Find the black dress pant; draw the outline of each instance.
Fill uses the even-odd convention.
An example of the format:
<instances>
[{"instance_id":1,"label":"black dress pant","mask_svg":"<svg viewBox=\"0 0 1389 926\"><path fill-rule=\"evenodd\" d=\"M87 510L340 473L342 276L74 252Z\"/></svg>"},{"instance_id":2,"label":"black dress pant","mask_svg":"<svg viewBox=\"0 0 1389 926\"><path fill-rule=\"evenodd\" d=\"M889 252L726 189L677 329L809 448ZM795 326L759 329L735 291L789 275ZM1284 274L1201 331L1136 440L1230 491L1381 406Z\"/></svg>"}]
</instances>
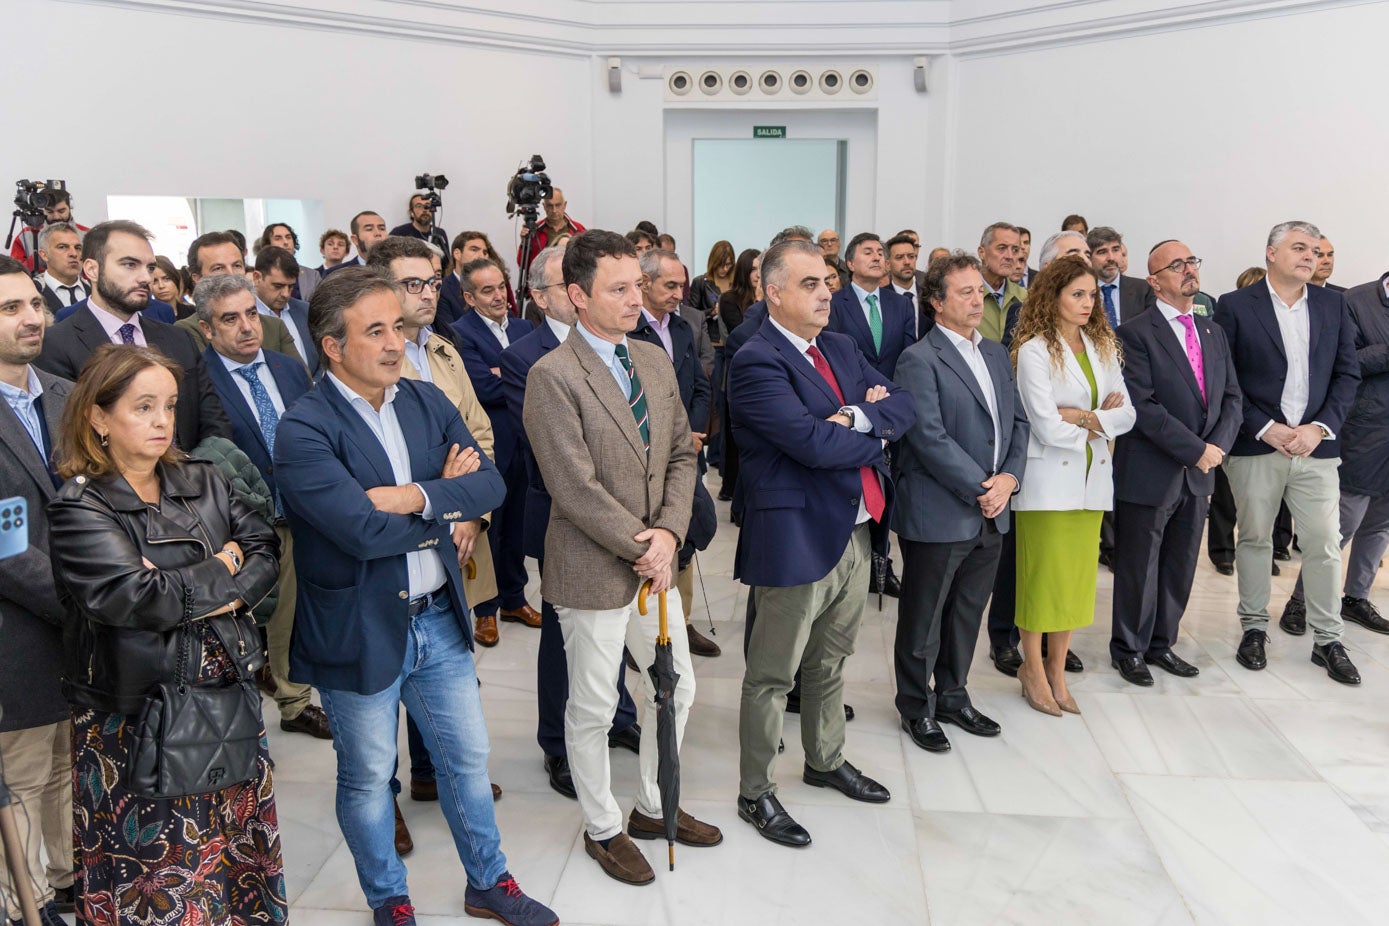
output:
<instances>
[{"instance_id":1,"label":"black dress pant","mask_svg":"<svg viewBox=\"0 0 1389 926\"><path fill-rule=\"evenodd\" d=\"M906 720L934 717L937 709L957 711L970 706L966 683L985 606L992 591L999 566L1002 537L989 521L978 536L967 541L936 543L915 542L898 537L903 559L902 589L894 650L897 711Z\"/></svg>"},{"instance_id":2,"label":"black dress pant","mask_svg":"<svg viewBox=\"0 0 1389 926\"><path fill-rule=\"evenodd\" d=\"M1115 506L1115 568L1110 655L1117 660L1147 655L1156 657L1170 651L1177 638L1179 623L1187 605L1200 552L1201 535L1210 500L1183 491L1177 502L1157 508L1118 500Z\"/></svg>"},{"instance_id":3,"label":"black dress pant","mask_svg":"<svg viewBox=\"0 0 1389 926\"><path fill-rule=\"evenodd\" d=\"M988 615L988 632L991 649L1017 646L1020 638L1015 622L1016 588L1016 522L1013 522L1013 529L1001 535L1000 551L993 586Z\"/></svg>"}]
</instances>

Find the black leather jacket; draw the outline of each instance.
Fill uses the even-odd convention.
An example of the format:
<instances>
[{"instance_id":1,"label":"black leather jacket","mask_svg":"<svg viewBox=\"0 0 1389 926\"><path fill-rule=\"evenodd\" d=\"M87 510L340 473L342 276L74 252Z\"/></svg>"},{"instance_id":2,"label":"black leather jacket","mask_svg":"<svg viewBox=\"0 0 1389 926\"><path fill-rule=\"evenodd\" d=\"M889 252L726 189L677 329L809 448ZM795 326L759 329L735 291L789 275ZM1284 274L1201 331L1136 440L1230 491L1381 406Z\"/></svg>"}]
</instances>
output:
<instances>
[{"instance_id":1,"label":"black leather jacket","mask_svg":"<svg viewBox=\"0 0 1389 926\"><path fill-rule=\"evenodd\" d=\"M212 463L192 460L173 466L159 465L162 487L159 510L147 506L122 477L93 480L79 475L67 481L49 505L50 547L58 593L66 609L64 693L73 705L129 714L138 713L148 692L175 677L185 590L192 590L192 619L204 619L246 678L266 661L250 610L274 587L278 577L278 540L271 525L234 495L227 480ZM229 541L238 542L245 557L235 577L221 560L212 558ZM247 608L205 619L207 614L240 597ZM196 677L200 649L194 645L187 675ZM155 565L154 570L143 566L142 557Z\"/></svg>"}]
</instances>

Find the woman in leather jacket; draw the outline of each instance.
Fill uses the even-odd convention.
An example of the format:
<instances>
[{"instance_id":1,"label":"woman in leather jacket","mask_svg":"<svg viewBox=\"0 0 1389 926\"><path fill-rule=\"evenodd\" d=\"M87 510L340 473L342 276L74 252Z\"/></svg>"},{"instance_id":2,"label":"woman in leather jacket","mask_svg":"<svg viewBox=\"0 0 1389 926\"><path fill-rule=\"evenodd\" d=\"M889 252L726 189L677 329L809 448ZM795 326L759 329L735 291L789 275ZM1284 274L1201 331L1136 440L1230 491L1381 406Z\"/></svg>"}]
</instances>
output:
<instances>
[{"instance_id":1,"label":"woman in leather jacket","mask_svg":"<svg viewBox=\"0 0 1389 926\"><path fill-rule=\"evenodd\" d=\"M49 506L51 556L60 597L67 608L65 690L74 711L74 834L81 863L78 874L79 922L133 922L147 919L151 909L179 909L172 922L284 921L287 909L269 761L263 730L255 777L211 793L164 800L141 797L125 787L137 716L150 692L176 678L181 639L191 631L187 676L197 685L249 680L266 659L250 610L277 582L278 541L271 525L238 498L213 464L187 459L173 444L175 405L183 370L156 350L129 345L102 345L84 367L65 410L57 468L67 480Z\"/></svg>"}]
</instances>

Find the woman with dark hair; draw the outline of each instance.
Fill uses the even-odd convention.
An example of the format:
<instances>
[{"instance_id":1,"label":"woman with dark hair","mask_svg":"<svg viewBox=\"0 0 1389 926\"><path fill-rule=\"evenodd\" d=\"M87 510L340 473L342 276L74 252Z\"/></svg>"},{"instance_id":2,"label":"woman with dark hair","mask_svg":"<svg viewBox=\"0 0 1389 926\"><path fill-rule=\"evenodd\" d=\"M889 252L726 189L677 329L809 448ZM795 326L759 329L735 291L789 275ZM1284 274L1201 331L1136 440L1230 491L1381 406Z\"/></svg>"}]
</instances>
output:
<instances>
[{"instance_id":1,"label":"woman with dark hair","mask_svg":"<svg viewBox=\"0 0 1389 926\"><path fill-rule=\"evenodd\" d=\"M288 913L274 798L254 673L266 660L250 610L274 588L279 547L272 527L235 495L215 465L187 458L173 444L175 409L183 369L155 349L106 344L88 360L67 402L59 441L58 472L68 480L48 507L55 581L67 611L65 693L73 708L74 839L78 856L78 923L284 923ZM191 732L221 736L217 761L190 761L180 738L164 731Z\"/></svg>"},{"instance_id":2,"label":"woman with dark hair","mask_svg":"<svg viewBox=\"0 0 1389 926\"><path fill-rule=\"evenodd\" d=\"M719 299L717 313L726 331L731 332L741 324L746 309L756 301L760 285L760 252L756 249L746 249L737 258L731 285L727 291L723 292Z\"/></svg>"},{"instance_id":3,"label":"woman with dark hair","mask_svg":"<svg viewBox=\"0 0 1389 926\"><path fill-rule=\"evenodd\" d=\"M1012 353L1020 398L1031 426L1026 472L1013 504L1017 537L1017 597L1014 617L1020 632L1023 661L1018 673L1023 695L1033 709L1056 716L1080 711L1066 684L1064 664L1073 630L1093 623L1097 580L1099 535L1103 512L1114 507L1110 441L1132 429L1137 416L1124 384L1119 342L1102 309L1097 310L1097 279L1091 266L1080 256L1066 256L1048 263L1032 281L1013 336ZM1049 636L1044 665L1042 634Z\"/></svg>"},{"instance_id":4,"label":"woman with dark hair","mask_svg":"<svg viewBox=\"0 0 1389 926\"><path fill-rule=\"evenodd\" d=\"M731 287L735 268L735 253L731 243L726 240L719 240L712 246L706 262L706 271L692 279L690 286L689 305L705 313L709 323L711 340L721 345L727 333L717 322L717 309L720 296Z\"/></svg>"},{"instance_id":5,"label":"woman with dark hair","mask_svg":"<svg viewBox=\"0 0 1389 926\"><path fill-rule=\"evenodd\" d=\"M182 319L194 314L195 309L191 302L186 300L183 276L170 259L162 255L155 256L156 267L151 276L150 292L153 297L172 306L178 319Z\"/></svg>"}]
</instances>

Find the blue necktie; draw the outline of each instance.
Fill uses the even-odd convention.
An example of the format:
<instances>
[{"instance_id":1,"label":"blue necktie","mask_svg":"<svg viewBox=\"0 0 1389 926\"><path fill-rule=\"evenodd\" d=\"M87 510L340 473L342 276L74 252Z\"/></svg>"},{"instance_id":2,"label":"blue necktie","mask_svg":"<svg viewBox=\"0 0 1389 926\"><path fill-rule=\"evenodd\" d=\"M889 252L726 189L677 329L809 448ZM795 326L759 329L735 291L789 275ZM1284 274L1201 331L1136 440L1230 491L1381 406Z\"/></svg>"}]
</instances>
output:
<instances>
[{"instance_id":1,"label":"blue necktie","mask_svg":"<svg viewBox=\"0 0 1389 926\"><path fill-rule=\"evenodd\" d=\"M129 345L135 344L134 334L135 332L135 326L129 322L119 327L118 332L124 344Z\"/></svg>"},{"instance_id":2,"label":"blue necktie","mask_svg":"<svg viewBox=\"0 0 1389 926\"><path fill-rule=\"evenodd\" d=\"M278 421L278 414L268 392L258 374L258 369L265 366L264 362L258 361L239 368L235 371L248 382L263 438L272 458L275 446L275 437Z\"/></svg>"},{"instance_id":3,"label":"blue necktie","mask_svg":"<svg viewBox=\"0 0 1389 926\"><path fill-rule=\"evenodd\" d=\"M1117 329L1119 325L1119 321L1115 304L1113 298L1114 291L1118 285L1110 283L1101 285L1105 312L1111 328Z\"/></svg>"}]
</instances>

